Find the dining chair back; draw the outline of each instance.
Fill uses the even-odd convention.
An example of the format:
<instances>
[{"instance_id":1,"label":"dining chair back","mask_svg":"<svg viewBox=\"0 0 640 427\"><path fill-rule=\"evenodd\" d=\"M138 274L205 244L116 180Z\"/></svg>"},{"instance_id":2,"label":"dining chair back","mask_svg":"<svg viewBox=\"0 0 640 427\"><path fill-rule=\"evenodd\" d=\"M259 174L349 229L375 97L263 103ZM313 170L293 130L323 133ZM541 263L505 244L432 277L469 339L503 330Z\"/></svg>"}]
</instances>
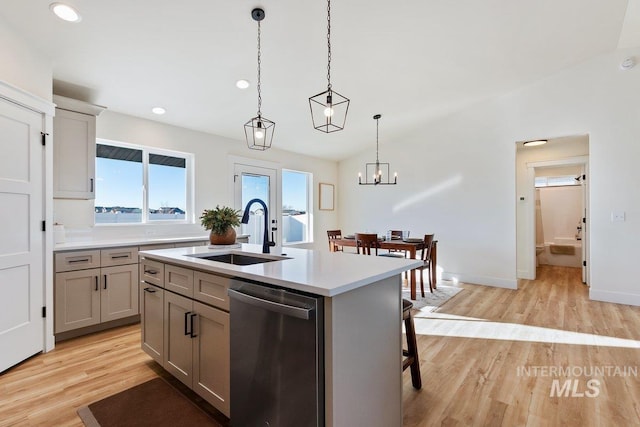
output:
<instances>
[{"instance_id":1,"label":"dining chair back","mask_svg":"<svg viewBox=\"0 0 640 427\"><path fill-rule=\"evenodd\" d=\"M331 252L342 251L343 251L343 247L335 244L335 241L342 238L342 235L341 230L327 230L328 239L329 243L329 248Z\"/></svg>"},{"instance_id":2,"label":"dining chair back","mask_svg":"<svg viewBox=\"0 0 640 427\"><path fill-rule=\"evenodd\" d=\"M429 287L431 294L433 291L433 284L431 280L431 256L434 238L434 234L426 234L424 237L424 243L421 255L422 264L423 265L417 268L421 271L420 278L420 282L422 297L425 297L424 290L423 277L425 269L428 271Z\"/></svg>"},{"instance_id":3,"label":"dining chair back","mask_svg":"<svg viewBox=\"0 0 640 427\"><path fill-rule=\"evenodd\" d=\"M356 233L355 236L357 252L359 255L362 247L362 255L371 255L371 250L374 249L376 255L378 255L378 241L377 234L373 233L372 234L366 233Z\"/></svg>"}]
</instances>

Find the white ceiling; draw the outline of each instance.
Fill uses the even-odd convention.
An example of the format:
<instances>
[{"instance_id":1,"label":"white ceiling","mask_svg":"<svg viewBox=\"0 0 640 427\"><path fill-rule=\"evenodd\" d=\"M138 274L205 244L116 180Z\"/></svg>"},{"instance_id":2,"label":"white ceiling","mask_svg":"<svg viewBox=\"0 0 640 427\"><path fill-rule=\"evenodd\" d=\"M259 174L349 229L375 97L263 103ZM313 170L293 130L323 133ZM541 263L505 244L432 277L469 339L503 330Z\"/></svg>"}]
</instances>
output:
<instances>
[{"instance_id":1,"label":"white ceiling","mask_svg":"<svg viewBox=\"0 0 640 427\"><path fill-rule=\"evenodd\" d=\"M277 123L273 147L338 161L365 149L375 150L375 122L371 117L379 112L381 153L406 133L430 120L487 97L504 93L600 54L617 49L627 10L627 0L396 0L333 0L332 5L332 88L352 100L345 130L327 135L312 129L308 98L326 89L326 1L283 0L258 2L243 0L68 0L82 14L82 21L75 25L58 20L48 9L52 0L2 0L0 14L5 22L51 57L56 93L80 97L115 111L216 134L244 142L243 124L257 113L256 48L257 25L249 13L256 6L264 7L267 16L262 23L262 54L263 115ZM235 87L236 79L249 79L253 85L243 92ZM627 17L625 47L632 43L634 31ZM150 113L151 106L164 106L168 112L161 118Z\"/></svg>"}]
</instances>

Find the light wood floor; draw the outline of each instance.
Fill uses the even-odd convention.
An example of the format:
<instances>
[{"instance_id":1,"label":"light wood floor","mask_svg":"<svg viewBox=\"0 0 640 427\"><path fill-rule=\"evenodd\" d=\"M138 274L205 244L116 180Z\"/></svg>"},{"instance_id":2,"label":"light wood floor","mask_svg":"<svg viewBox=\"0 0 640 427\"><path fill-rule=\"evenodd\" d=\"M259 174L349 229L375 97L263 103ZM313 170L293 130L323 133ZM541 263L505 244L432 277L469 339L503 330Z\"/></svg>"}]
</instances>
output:
<instances>
[{"instance_id":1,"label":"light wood floor","mask_svg":"<svg viewBox=\"0 0 640 427\"><path fill-rule=\"evenodd\" d=\"M621 305L588 301L588 287L581 284L579 269L547 267L538 270L539 280L523 281L518 291L463 284L464 290L433 313L419 313L416 318L423 385L419 392L412 388L408 369L404 374L404 426L526 426L640 426L640 377L598 376L579 377L578 393L587 390L586 381L592 378L600 381L598 397L549 397L553 380L558 378L563 384L566 377L534 375L531 367L580 367L603 366L640 367L640 308ZM60 343L54 351L34 357L0 375L0 426L83 426L76 414L77 408L158 376L162 372L139 348L139 326L133 325ZM531 376L519 375L518 369L530 367Z\"/></svg>"}]
</instances>

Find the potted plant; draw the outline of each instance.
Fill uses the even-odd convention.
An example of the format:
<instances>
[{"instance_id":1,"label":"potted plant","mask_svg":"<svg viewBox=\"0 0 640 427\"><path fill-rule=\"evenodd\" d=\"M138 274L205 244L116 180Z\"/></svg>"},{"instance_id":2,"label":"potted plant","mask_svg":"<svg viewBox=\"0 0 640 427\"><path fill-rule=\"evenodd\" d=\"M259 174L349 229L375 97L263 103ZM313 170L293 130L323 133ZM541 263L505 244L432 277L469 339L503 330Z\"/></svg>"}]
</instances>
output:
<instances>
[{"instance_id":1,"label":"potted plant","mask_svg":"<svg viewBox=\"0 0 640 427\"><path fill-rule=\"evenodd\" d=\"M211 230L210 235L210 243L213 245L230 245L235 243L236 239L236 232L234 228L240 225L240 210L236 210L226 206L220 207L218 204L215 209L205 209L200 217L202 226L207 230Z\"/></svg>"}]
</instances>

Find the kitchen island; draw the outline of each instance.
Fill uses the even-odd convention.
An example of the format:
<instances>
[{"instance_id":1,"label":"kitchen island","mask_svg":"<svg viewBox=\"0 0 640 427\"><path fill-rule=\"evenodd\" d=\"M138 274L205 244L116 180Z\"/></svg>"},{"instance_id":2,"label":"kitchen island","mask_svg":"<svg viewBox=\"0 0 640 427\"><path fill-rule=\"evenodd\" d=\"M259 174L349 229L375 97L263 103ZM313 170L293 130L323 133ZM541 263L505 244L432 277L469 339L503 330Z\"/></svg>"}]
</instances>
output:
<instances>
[{"instance_id":1,"label":"kitchen island","mask_svg":"<svg viewBox=\"0 0 640 427\"><path fill-rule=\"evenodd\" d=\"M261 246L244 244L241 248L232 250L216 250L205 247L176 248L141 252L141 299L143 315L143 348L169 371L202 395L210 392L210 398L204 397L233 419L229 404L229 368L222 365L229 360L228 336L219 335L214 339L227 344L224 350L218 345L211 356L223 372L209 386L201 384L198 378L184 378L185 370L172 361L173 344L166 318L162 335L158 330L153 318L172 311L166 300L174 301L177 294L186 295L190 292L194 304L183 308L185 334L180 323L173 328L188 337L188 317L213 309L208 322L218 324L217 333L229 333L229 303L225 290L233 281L244 280L322 297L323 307L324 424L328 426L362 425L373 426L398 426L402 424L402 389L401 272L421 265L421 261L276 247L271 249L271 254L261 254ZM248 265L237 265L205 259L210 256L230 253L275 259ZM157 298L158 294L164 294L163 310L145 309L145 299ZM190 334L204 339L202 331L191 319ZM208 348L196 347L191 356L195 359L195 353L207 354ZM200 371L202 361L197 361L192 371ZM161 334L163 343L157 342Z\"/></svg>"}]
</instances>

